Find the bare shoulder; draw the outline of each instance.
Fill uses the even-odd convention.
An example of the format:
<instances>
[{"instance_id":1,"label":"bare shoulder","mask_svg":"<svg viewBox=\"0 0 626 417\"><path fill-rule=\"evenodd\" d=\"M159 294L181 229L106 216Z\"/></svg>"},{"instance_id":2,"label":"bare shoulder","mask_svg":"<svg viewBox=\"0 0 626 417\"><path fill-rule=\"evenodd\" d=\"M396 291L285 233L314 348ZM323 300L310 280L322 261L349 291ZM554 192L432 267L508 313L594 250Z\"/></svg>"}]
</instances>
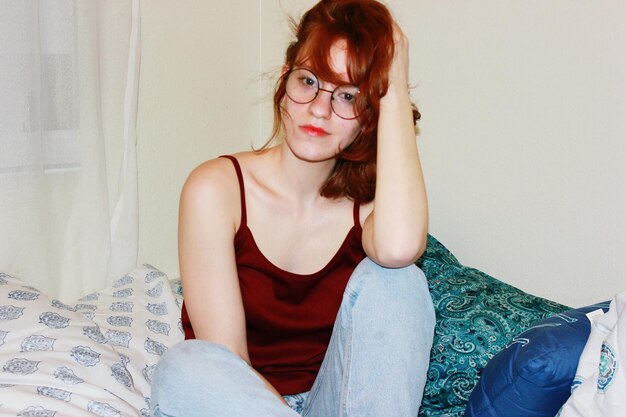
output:
<instances>
[{"instance_id":1,"label":"bare shoulder","mask_svg":"<svg viewBox=\"0 0 626 417\"><path fill-rule=\"evenodd\" d=\"M216 158L205 162L196 167L189 175L183 187L180 199L180 215L203 216L218 216L223 220L239 224L240 214L239 205L240 201L239 187L236 172L231 161L226 158Z\"/></svg>"},{"instance_id":2,"label":"bare shoulder","mask_svg":"<svg viewBox=\"0 0 626 417\"><path fill-rule=\"evenodd\" d=\"M190 187L195 190L219 186L221 180L225 179L232 170L232 163L225 158L215 158L204 162L192 170L187 179L185 184L185 188Z\"/></svg>"},{"instance_id":3,"label":"bare shoulder","mask_svg":"<svg viewBox=\"0 0 626 417\"><path fill-rule=\"evenodd\" d=\"M232 189L232 184L238 184L237 179L236 172L234 168L233 163L229 158L223 157L208 160L196 167L190 174L187 179L185 186L203 189L207 188L214 189ZM242 152L231 155L237 159L242 169L249 164L254 164L257 155L253 152Z\"/></svg>"}]
</instances>

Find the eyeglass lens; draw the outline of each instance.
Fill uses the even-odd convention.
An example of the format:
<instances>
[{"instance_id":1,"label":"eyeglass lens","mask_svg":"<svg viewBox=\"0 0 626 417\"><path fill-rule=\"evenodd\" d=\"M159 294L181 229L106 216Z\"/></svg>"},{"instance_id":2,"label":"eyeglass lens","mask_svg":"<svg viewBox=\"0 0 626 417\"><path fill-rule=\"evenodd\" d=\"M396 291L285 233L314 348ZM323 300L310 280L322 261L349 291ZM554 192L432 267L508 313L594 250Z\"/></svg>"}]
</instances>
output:
<instances>
[{"instance_id":1,"label":"eyeglass lens","mask_svg":"<svg viewBox=\"0 0 626 417\"><path fill-rule=\"evenodd\" d=\"M340 118L347 119L353 119L359 116L359 105L360 93L358 87L351 85L340 85L331 91L320 88L319 81L315 74L310 70L302 68L296 68L291 71L287 77L286 92L289 98L295 102L301 104L305 104L314 100L318 95L320 90L331 93L331 108Z\"/></svg>"}]
</instances>

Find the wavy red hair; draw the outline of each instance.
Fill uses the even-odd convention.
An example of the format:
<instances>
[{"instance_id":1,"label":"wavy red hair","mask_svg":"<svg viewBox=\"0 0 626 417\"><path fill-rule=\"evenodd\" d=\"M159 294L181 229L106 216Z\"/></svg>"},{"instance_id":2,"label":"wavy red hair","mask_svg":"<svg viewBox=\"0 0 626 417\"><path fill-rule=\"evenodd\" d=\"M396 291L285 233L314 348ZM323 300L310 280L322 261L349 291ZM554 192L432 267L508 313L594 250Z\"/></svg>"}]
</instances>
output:
<instances>
[{"instance_id":1,"label":"wavy red hair","mask_svg":"<svg viewBox=\"0 0 626 417\"><path fill-rule=\"evenodd\" d=\"M361 92L365 93L368 105L358 117L362 129L351 145L337 155L337 161L331 174L320 190L321 195L330 198L348 197L362 204L374 200L377 126L381 98L387 93L389 68L394 55L393 19L387 7L375 0L322 0L304 14L299 23L292 21L295 40L289 44L285 54L285 67L290 68L306 65L322 79L337 85L343 82L330 66L330 47L338 41L344 41L346 45L347 71L350 83L358 86ZM283 112L281 104L285 96L285 80L282 76L278 81L274 95L274 124L271 137L264 149L281 134L283 124ZM414 108L414 121L419 120L419 112Z\"/></svg>"}]
</instances>

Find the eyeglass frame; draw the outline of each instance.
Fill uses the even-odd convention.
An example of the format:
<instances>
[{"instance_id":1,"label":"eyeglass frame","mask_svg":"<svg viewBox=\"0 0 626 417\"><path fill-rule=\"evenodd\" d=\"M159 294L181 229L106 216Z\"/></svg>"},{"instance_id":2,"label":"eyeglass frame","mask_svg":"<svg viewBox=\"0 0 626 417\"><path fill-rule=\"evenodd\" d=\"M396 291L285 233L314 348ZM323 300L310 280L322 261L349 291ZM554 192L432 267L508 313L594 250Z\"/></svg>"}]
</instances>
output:
<instances>
[{"instance_id":1,"label":"eyeglass frame","mask_svg":"<svg viewBox=\"0 0 626 417\"><path fill-rule=\"evenodd\" d=\"M357 94L361 94L361 90L355 85L346 83L337 85L333 90L325 89L321 87L320 83L320 79L314 71L309 68L305 67L291 67L288 72L286 72L282 79L285 81L285 95L291 100L295 103L300 104L307 104L313 102L318 96L320 90L331 94L331 98L330 103L331 109L336 116L344 120L352 120L356 119L362 115L363 111L353 117L348 118L342 116L337 113L332 104L335 99L334 95L335 91L341 87L348 86L353 86L357 88ZM287 84L289 76L296 70L305 70L311 73L314 77L316 81L317 90L315 94L311 100L303 102L297 101L290 96L287 91Z\"/></svg>"}]
</instances>

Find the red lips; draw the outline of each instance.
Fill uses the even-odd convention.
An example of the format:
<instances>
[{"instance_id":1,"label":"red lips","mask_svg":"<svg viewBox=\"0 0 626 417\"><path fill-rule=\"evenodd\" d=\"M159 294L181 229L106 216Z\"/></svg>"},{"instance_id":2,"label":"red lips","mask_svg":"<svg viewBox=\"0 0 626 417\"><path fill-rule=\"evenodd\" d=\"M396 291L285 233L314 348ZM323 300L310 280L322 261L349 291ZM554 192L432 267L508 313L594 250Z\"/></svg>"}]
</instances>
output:
<instances>
[{"instance_id":1,"label":"red lips","mask_svg":"<svg viewBox=\"0 0 626 417\"><path fill-rule=\"evenodd\" d=\"M330 133L326 131L322 128L316 126L310 125L303 125L299 128L307 134L307 135L317 137L326 136Z\"/></svg>"}]
</instances>

